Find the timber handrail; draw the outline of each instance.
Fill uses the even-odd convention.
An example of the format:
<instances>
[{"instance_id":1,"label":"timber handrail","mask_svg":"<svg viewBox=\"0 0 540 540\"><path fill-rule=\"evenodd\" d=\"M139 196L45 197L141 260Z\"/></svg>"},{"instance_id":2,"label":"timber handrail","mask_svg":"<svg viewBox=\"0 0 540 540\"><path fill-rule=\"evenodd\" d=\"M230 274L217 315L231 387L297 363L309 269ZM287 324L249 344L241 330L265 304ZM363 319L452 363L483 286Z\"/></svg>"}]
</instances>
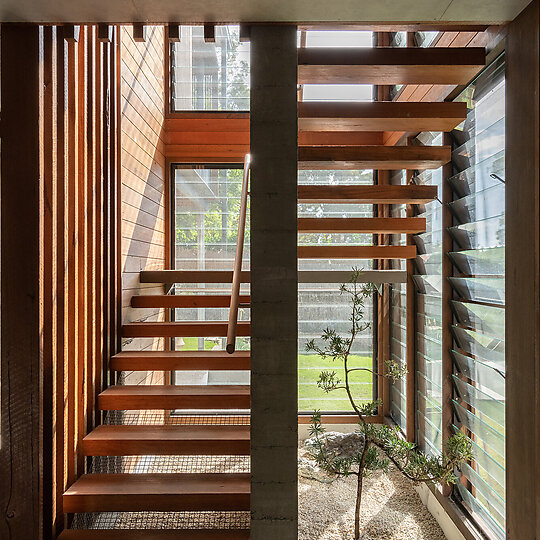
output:
<instances>
[{"instance_id":1,"label":"timber handrail","mask_svg":"<svg viewBox=\"0 0 540 540\"><path fill-rule=\"evenodd\" d=\"M242 265L246 218L247 212L248 190L250 166L250 155L246 154L244 162L244 169L239 214L237 242L233 274L228 326L227 334L226 351L230 354L235 352L240 292Z\"/></svg>"}]
</instances>

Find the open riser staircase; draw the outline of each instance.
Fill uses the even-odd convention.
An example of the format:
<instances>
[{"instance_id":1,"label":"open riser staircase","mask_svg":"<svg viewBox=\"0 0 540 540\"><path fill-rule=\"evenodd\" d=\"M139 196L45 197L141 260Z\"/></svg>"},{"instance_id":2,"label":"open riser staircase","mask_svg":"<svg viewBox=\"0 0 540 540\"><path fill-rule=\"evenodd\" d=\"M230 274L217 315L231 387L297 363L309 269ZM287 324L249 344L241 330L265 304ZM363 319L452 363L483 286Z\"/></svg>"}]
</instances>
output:
<instances>
[{"instance_id":1,"label":"open riser staircase","mask_svg":"<svg viewBox=\"0 0 540 540\"><path fill-rule=\"evenodd\" d=\"M241 459L249 465L250 439L250 385L116 385L103 390L96 404L109 420L89 433L82 442L82 453L97 464L103 459L122 466L110 470L96 466L76 480L62 497L66 514L109 513L193 512L197 513L250 512L250 467L242 471L180 471L159 472L155 467L137 468L139 462L155 463L168 458L201 460L219 457ZM109 364L114 373L145 371L250 371L250 351L235 351L236 337L250 336L250 321L238 321L238 309L250 307L250 296L240 292L240 284L249 282L249 272L242 271L242 252L248 191L249 162L246 158L236 260L233 271L196 271L170 270L141 272L140 282L163 284L166 291L174 284L230 284L230 294L183 294L181 285L175 295L135 296L130 300L132 308L229 308L229 320L124 323L122 333L124 338L157 337L165 338L190 337L226 337L227 350L198 351L176 350L139 352L122 351L112 357ZM427 49L299 49L299 84L460 84L466 82L485 64L485 50L441 48ZM450 131L467 117L464 103L322 103L299 103L299 131ZM449 146L303 146L299 150L299 169L415 169L438 168L450 160ZM299 203L349 204L425 204L437 197L436 187L413 185L303 185L298 188ZM63 540L92 540L124 538L155 540L168 538L237 540L250 538L246 525L224 531L216 522L202 529L168 530L157 523L155 529L98 530L68 529L59 536ZM297 229L302 233L414 234L425 230L425 219L377 217L371 218L300 218ZM304 259L415 259L416 246L320 246L299 246L298 257ZM182 423L179 419L195 411L209 422ZM155 412L162 418L161 423L144 422ZM139 422L121 421L137 412Z\"/></svg>"}]
</instances>

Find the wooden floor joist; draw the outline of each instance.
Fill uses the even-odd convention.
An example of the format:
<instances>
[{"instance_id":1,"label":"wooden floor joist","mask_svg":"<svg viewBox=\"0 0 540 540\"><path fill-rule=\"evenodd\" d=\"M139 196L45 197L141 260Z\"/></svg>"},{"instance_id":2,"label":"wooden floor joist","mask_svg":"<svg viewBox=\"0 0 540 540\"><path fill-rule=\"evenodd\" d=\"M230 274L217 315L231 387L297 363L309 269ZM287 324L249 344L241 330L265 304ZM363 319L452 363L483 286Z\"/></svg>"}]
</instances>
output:
<instances>
[{"instance_id":1,"label":"wooden floor joist","mask_svg":"<svg viewBox=\"0 0 540 540\"><path fill-rule=\"evenodd\" d=\"M298 102L299 131L326 131L330 132L353 131L403 131L410 132L433 131L451 131L466 118L467 107L465 102L390 102Z\"/></svg>"},{"instance_id":2,"label":"wooden floor joist","mask_svg":"<svg viewBox=\"0 0 540 540\"><path fill-rule=\"evenodd\" d=\"M188 294L184 295L178 294L176 295L134 295L131 299L131 307L138 308L227 308L230 306L230 295L200 294ZM240 295L239 300L240 304L246 307L250 302L250 295Z\"/></svg>"},{"instance_id":3,"label":"wooden floor joist","mask_svg":"<svg viewBox=\"0 0 540 540\"><path fill-rule=\"evenodd\" d=\"M112 356L110 363L111 369L117 371L145 371L154 370L158 371L193 370L250 370L250 351L239 351L229 354L225 351L124 351Z\"/></svg>"},{"instance_id":4,"label":"wooden floor joist","mask_svg":"<svg viewBox=\"0 0 540 540\"><path fill-rule=\"evenodd\" d=\"M298 218L298 231L301 233L370 233L375 234L379 233L394 234L414 234L426 231L426 218L376 218Z\"/></svg>"},{"instance_id":5,"label":"wooden floor joist","mask_svg":"<svg viewBox=\"0 0 540 540\"><path fill-rule=\"evenodd\" d=\"M426 204L437 197L437 186L417 185L298 185L298 203L324 203L347 204Z\"/></svg>"},{"instance_id":6,"label":"wooden floor joist","mask_svg":"<svg viewBox=\"0 0 540 540\"><path fill-rule=\"evenodd\" d=\"M305 170L345 170L368 169L388 170L407 169L436 169L450 161L451 148L447 146L365 146L307 146L298 148L298 168Z\"/></svg>"},{"instance_id":7,"label":"wooden floor joist","mask_svg":"<svg viewBox=\"0 0 540 540\"><path fill-rule=\"evenodd\" d=\"M238 425L160 425L156 426L134 425L99 425L82 440L82 452L87 456L158 455L249 455L250 449L250 425Z\"/></svg>"},{"instance_id":8,"label":"wooden floor joist","mask_svg":"<svg viewBox=\"0 0 540 540\"><path fill-rule=\"evenodd\" d=\"M151 473L147 474L84 474L63 495L64 512L71 513L121 511L190 511L223 510L231 511L250 510L250 475L242 473L217 474L213 473Z\"/></svg>"},{"instance_id":9,"label":"wooden floor joist","mask_svg":"<svg viewBox=\"0 0 540 540\"><path fill-rule=\"evenodd\" d=\"M182 409L186 410L211 409L219 410L232 409L249 409L250 399L250 387L246 385L116 385L108 388L98 395L98 406L100 410L148 410L159 409L167 410Z\"/></svg>"},{"instance_id":10,"label":"wooden floor joist","mask_svg":"<svg viewBox=\"0 0 540 540\"><path fill-rule=\"evenodd\" d=\"M224 321L175 321L173 322L135 322L122 325L122 336L134 338L139 337L227 337L228 322ZM250 335L250 323L245 321L239 321L237 327L237 335L240 337L245 337Z\"/></svg>"},{"instance_id":11,"label":"wooden floor joist","mask_svg":"<svg viewBox=\"0 0 540 540\"><path fill-rule=\"evenodd\" d=\"M432 84L451 85L466 84L485 66L485 49L469 47L463 48L453 47L411 48L385 47L363 48L308 48L298 48L298 84L369 84L384 85L407 84Z\"/></svg>"},{"instance_id":12,"label":"wooden floor joist","mask_svg":"<svg viewBox=\"0 0 540 540\"><path fill-rule=\"evenodd\" d=\"M416 246L328 246L317 245L313 246L298 246L298 255L299 259L412 259L416 257Z\"/></svg>"},{"instance_id":13,"label":"wooden floor joist","mask_svg":"<svg viewBox=\"0 0 540 540\"><path fill-rule=\"evenodd\" d=\"M181 538L183 540L249 540L250 535L250 531L246 529L224 529L220 530L212 529L144 529L93 529L89 530L79 529L69 529L64 531L59 535L59 540L174 540Z\"/></svg>"}]
</instances>

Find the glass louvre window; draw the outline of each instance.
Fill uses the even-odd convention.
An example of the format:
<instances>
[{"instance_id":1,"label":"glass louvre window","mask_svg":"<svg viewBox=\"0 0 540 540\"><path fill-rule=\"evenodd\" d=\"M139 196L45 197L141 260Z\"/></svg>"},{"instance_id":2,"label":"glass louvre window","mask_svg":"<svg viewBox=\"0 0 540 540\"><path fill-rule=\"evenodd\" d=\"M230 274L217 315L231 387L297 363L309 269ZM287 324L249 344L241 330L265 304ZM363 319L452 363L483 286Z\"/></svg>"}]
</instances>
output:
<instances>
[{"instance_id":1,"label":"glass louvre window","mask_svg":"<svg viewBox=\"0 0 540 540\"><path fill-rule=\"evenodd\" d=\"M390 318L390 355L392 360L401 364L406 363L406 283L392 284L390 288L391 299ZM406 377L395 381L390 378L390 415L403 432L406 432ZM393 173L391 179L391 184L399 185L406 183L405 171L400 170ZM392 205L392 217L397 218L406 217L406 205ZM406 235L393 235L392 245L406 245ZM397 260L393 262L393 269L406 270L406 262L402 260Z\"/></svg>"},{"instance_id":2,"label":"glass louvre window","mask_svg":"<svg viewBox=\"0 0 540 540\"><path fill-rule=\"evenodd\" d=\"M204 30L202 26L182 26L180 42L171 43L171 103L173 111L249 111L249 60L249 42L240 43L239 26L215 26L215 43L204 42Z\"/></svg>"},{"instance_id":3,"label":"glass louvre window","mask_svg":"<svg viewBox=\"0 0 540 540\"><path fill-rule=\"evenodd\" d=\"M473 443L474 460L461 471L461 482L457 483L456 495L476 519L496 537L505 539L505 357L504 344L505 195L504 172L505 137L504 128L505 104L504 57L501 57L485 70L456 100L466 102L468 106L467 120L452 132L454 141L452 156L454 174L449 181L455 196L450 206L454 216L454 226L448 229L454 240L454 251L449 255L454 267L454 276L450 280L455 293L451 305L454 316L452 330L455 349L451 352L454 365L453 385L454 389L454 430L463 432Z\"/></svg>"},{"instance_id":4,"label":"glass louvre window","mask_svg":"<svg viewBox=\"0 0 540 540\"><path fill-rule=\"evenodd\" d=\"M351 408L344 390L337 390L327 394L317 386L318 374L324 370L334 371L343 379L341 365L335 364L330 360L323 360L317 355L305 351L306 342L311 339L318 339L325 328L329 327L346 336L350 328L350 310L349 297L339 293L339 281L326 284L299 284L299 319L298 323L299 339L298 361L299 369L299 411L308 412L318 409L324 412L350 412ZM298 183L304 185L345 184L373 184L373 171L307 171L303 170L298 173ZM341 204L299 204L298 217L315 217L319 218L338 217L373 217L373 205ZM373 238L371 234L335 233L299 233L298 246L318 245L323 246L354 245L373 245ZM299 270L328 270L350 271L354 265L367 270L372 268L372 260L355 261L334 259L299 259ZM351 367L373 367L373 328L370 328L356 339L350 363ZM370 372L359 371L352 374L352 388L357 401L369 401L373 399L373 378ZM367 320L373 321L373 306L370 298L365 304Z\"/></svg>"},{"instance_id":5,"label":"glass louvre window","mask_svg":"<svg viewBox=\"0 0 540 540\"><path fill-rule=\"evenodd\" d=\"M442 283L441 273L442 253L442 205L437 199L420 208L418 216L426 218L426 232L413 236L418 254L414 262L415 267L416 303L417 307L416 326L416 417L417 442L420 448L429 455L438 456L442 450L442 343L441 339L442 309L441 287ZM434 170L426 170L415 176L415 183L425 185L436 185L440 194L443 180L442 168ZM423 145L442 145L442 134L427 132L419 135L418 139Z\"/></svg>"}]
</instances>

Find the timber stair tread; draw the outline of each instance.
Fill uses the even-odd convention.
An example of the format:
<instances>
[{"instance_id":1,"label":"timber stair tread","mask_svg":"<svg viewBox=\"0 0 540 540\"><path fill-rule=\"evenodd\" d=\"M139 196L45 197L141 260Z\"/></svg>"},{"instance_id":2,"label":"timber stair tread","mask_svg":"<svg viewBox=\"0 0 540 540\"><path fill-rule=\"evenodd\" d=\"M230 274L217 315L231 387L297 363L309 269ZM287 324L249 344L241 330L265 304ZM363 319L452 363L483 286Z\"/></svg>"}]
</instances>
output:
<instances>
[{"instance_id":1,"label":"timber stair tread","mask_svg":"<svg viewBox=\"0 0 540 540\"><path fill-rule=\"evenodd\" d=\"M303 146L298 149L298 165L300 169L343 170L370 169L389 170L408 169L436 169L448 163L451 157L451 146L386 146L382 145L374 146L370 145L356 146L350 146Z\"/></svg>"},{"instance_id":2,"label":"timber stair tread","mask_svg":"<svg viewBox=\"0 0 540 540\"><path fill-rule=\"evenodd\" d=\"M411 132L434 131L450 131L466 119L467 107L465 102L398 102L390 101L358 103L350 102L310 102L298 102L299 127L300 131L402 131Z\"/></svg>"},{"instance_id":3,"label":"timber stair tread","mask_svg":"<svg viewBox=\"0 0 540 540\"><path fill-rule=\"evenodd\" d=\"M298 185L298 201L302 203L361 204L427 204L437 197L437 186L427 185L373 185Z\"/></svg>"},{"instance_id":4,"label":"timber stair tread","mask_svg":"<svg viewBox=\"0 0 540 540\"><path fill-rule=\"evenodd\" d=\"M149 270L140 272L140 283L204 283L208 284L213 283L232 283L233 272L221 270ZM250 271L242 271L240 275L242 283L250 283ZM163 281L166 279L170 279L170 281Z\"/></svg>"},{"instance_id":5,"label":"timber stair tread","mask_svg":"<svg viewBox=\"0 0 540 540\"><path fill-rule=\"evenodd\" d=\"M118 473L107 474L84 474L67 489L63 496L63 509L67 513L122 511L190 511L223 510L237 511L250 509L250 473L136 473L132 474Z\"/></svg>"},{"instance_id":6,"label":"timber stair tread","mask_svg":"<svg viewBox=\"0 0 540 540\"><path fill-rule=\"evenodd\" d=\"M236 351L230 354L225 351L125 351L116 354L111 358L110 367L116 371L137 371L160 370L166 371L183 370L250 370L250 351Z\"/></svg>"},{"instance_id":7,"label":"timber stair tread","mask_svg":"<svg viewBox=\"0 0 540 540\"><path fill-rule=\"evenodd\" d=\"M176 294L174 295L134 295L131 299L131 307L138 308L189 308L198 307L217 308L221 307L226 308L230 307L231 295L203 294ZM250 295L240 295L239 300L240 304L250 304Z\"/></svg>"},{"instance_id":8,"label":"timber stair tread","mask_svg":"<svg viewBox=\"0 0 540 540\"><path fill-rule=\"evenodd\" d=\"M171 270L140 271L140 279L142 283L157 283L162 284L183 283L186 278L185 271ZM424 191L415 199L410 196L406 197L396 197L389 199L390 195L385 194L376 201L374 195L368 200L368 204L424 204L433 200L437 193L436 186L419 186L433 188L429 193L431 197L426 197L428 192ZM312 187L332 188L323 192L311 190L303 193L311 197L311 202L319 203L340 203L340 194L332 190L333 186L307 186ZM231 283L232 274L224 270L220 276L216 276L216 271L201 270L194 273L190 271L191 283L207 283L206 278L208 271L215 283L220 283L224 284ZM328 283L328 281L320 281L319 276L324 275L326 271L308 270L298 272L298 276L301 283ZM370 270L369 272L372 276L383 275L396 271L382 270ZM357 204L365 198L366 192L356 193L360 198L353 201L349 201ZM242 283L248 283L250 278L249 272L243 272ZM341 271L332 271L327 276L331 280ZM344 272L339 280L347 280L350 276ZM398 283L404 282L399 277ZM348 189L352 186L342 186ZM403 275L399 271L396 275ZM310 202L306 200L301 202Z\"/></svg>"},{"instance_id":9,"label":"timber stair tread","mask_svg":"<svg viewBox=\"0 0 540 540\"><path fill-rule=\"evenodd\" d=\"M99 394L97 400L98 408L102 410L138 410L167 409L187 409L191 410L208 409L224 410L229 409L248 409L250 405L250 385L116 385L108 388Z\"/></svg>"},{"instance_id":10,"label":"timber stair tread","mask_svg":"<svg viewBox=\"0 0 540 540\"><path fill-rule=\"evenodd\" d=\"M60 535L58 540L166 540L172 539L193 540L248 540L251 532L247 529L222 530L208 529L146 529L95 529L91 530L77 529L66 529Z\"/></svg>"},{"instance_id":11,"label":"timber stair tread","mask_svg":"<svg viewBox=\"0 0 540 540\"><path fill-rule=\"evenodd\" d=\"M298 246L298 258L301 259L401 259L412 259L416 257L416 246L326 246L319 245L315 246Z\"/></svg>"},{"instance_id":12,"label":"timber stair tread","mask_svg":"<svg viewBox=\"0 0 540 540\"><path fill-rule=\"evenodd\" d=\"M301 233L361 233L414 234L426 231L426 218L385 218L381 217L365 218L345 218L298 218L298 231Z\"/></svg>"},{"instance_id":13,"label":"timber stair tread","mask_svg":"<svg viewBox=\"0 0 540 540\"><path fill-rule=\"evenodd\" d=\"M381 84L385 85L404 84L430 84L453 85L466 84L485 66L485 49L477 47L433 47L429 48L415 47L400 48L388 47L358 48L340 48L311 47L298 49L298 84Z\"/></svg>"},{"instance_id":14,"label":"timber stair tread","mask_svg":"<svg viewBox=\"0 0 540 540\"><path fill-rule=\"evenodd\" d=\"M250 455L250 425L165 425L161 426L143 425L99 425L82 440L82 450L84 455L91 456L153 455Z\"/></svg>"},{"instance_id":15,"label":"timber stair tread","mask_svg":"<svg viewBox=\"0 0 540 540\"><path fill-rule=\"evenodd\" d=\"M163 322L160 321L156 322L133 322L122 325L122 337L137 337L223 337L227 336L228 324L226 321L183 321ZM250 322L246 321L239 321L237 327L237 336L242 337L250 336Z\"/></svg>"}]
</instances>

